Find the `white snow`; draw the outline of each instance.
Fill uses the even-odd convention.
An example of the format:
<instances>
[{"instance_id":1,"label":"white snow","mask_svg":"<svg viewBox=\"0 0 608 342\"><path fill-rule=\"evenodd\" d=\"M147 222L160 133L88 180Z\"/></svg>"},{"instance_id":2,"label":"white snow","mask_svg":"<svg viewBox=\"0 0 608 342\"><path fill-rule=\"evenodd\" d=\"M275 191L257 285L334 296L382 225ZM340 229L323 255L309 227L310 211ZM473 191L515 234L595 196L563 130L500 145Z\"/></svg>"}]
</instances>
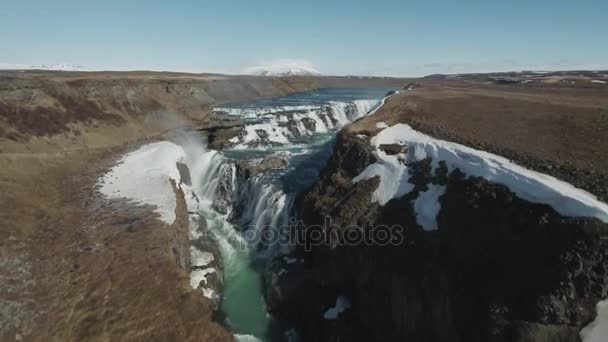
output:
<instances>
[{"instance_id":1,"label":"white snow","mask_svg":"<svg viewBox=\"0 0 608 342\"><path fill-rule=\"evenodd\" d=\"M597 305L597 316L595 320L581 330L580 335L583 342L603 342L607 341L608 337L608 300L603 300L605 301L600 301Z\"/></svg>"},{"instance_id":2,"label":"white snow","mask_svg":"<svg viewBox=\"0 0 608 342\"><path fill-rule=\"evenodd\" d=\"M256 337L252 335L246 334L234 334L235 340L235 341L240 342L262 342L262 340L261 340Z\"/></svg>"},{"instance_id":3,"label":"white snow","mask_svg":"<svg viewBox=\"0 0 608 342\"><path fill-rule=\"evenodd\" d=\"M268 76L283 76L306 75L320 75L320 73L313 64L305 60L285 59L279 59L271 61L259 65L247 68L242 72L245 74Z\"/></svg>"},{"instance_id":4,"label":"white snow","mask_svg":"<svg viewBox=\"0 0 608 342\"><path fill-rule=\"evenodd\" d=\"M608 83L606 81L598 80L593 80L590 82L600 84L604 84Z\"/></svg>"},{"instance_id":5,"label":"white snow","mask_svg":"<svg viewBox=\"0 0 608 342\"><path fill-rule=\"evenodd\" d=\"M214 298L216 295L214 290L210 288L203 288L205 287L201 288L201 291L206 298L210 299L214 299Z\"/></svg>"},{"instance_id":6,"label":"white snow","mask_svg":"<svg viewBox=\"0 0 608 342\"><path fill-rule=\"evenodd\" d=\"M237 143L239 142L239 138L236 136L234 137L230 139L229 138L229 142L233 143Z\"/></svg>"},{"instance_id":7,"label":"white snow","mask_svg":"<svg viewBox=\"0 0 608 342\"><path fill-rule=\"evenodd\" d=\"M347 298L343 296L339 296L336 301L336 305L335 306L328 309L324 314L324 318L328 320L333 320L337 319L339 315L347 309L351 307L350 303Z\"/></svg>"},{"instance_id":8,"label":"white snow","mask_svg":"<svg viewBox=\"0 0 608 342\"><path fill-rule=\"evenodd\" d=\"M190 247L190 252L191 266L194 267L203 267L209 265L215 259L213 254L208 252L201 251L196 248L193 246Z\"/></svg>"},{"instance_id":9,"label":"white snow","mask_svg":"<svg viewBox=\"0 0 608 342\"><path fill-rule=\"evenodd\" d=\"M377 122L376 125L377 128L386 128L389 126L384 122Z\"/></svg>"},{"instance_id":10,"label":"white snow","mask_svg":"<svg viewBox=\"0 0 608 342\"><path fill-rule=\"evenodd\" d=\"M180 175L175 163L184 161L185 153L181 147L171 142L164 141L145 145L133 152L127 154L121 159L119 164L115 166L100 179L100 191L109 198L127 198L136 202L156 206L155 211L159 214L162 221L170 225L175 221L176 196L169 180L174 179L179 185Z\"/></svg>"},{"instance_id":11,"label":"white snow","mask_svg":"<svg viewBox=\"0 0 608 342\"><path fill-rule=\"evenodd\" d=\"M399 159L397 155L388 155L380 149L376 149L373 153L378 162L370 165L352 180L355 183L378 176L380 177L380 184L373 194L372 201L383 205L393 198L399 198L413 190L414 186L408 182L409 178L409 174L406 167ZM374 137L371 142L374 146Z\"/></svg>"},{"instance_id":12,"label":"white snow","mask_svg":"<svg viewBox=\"0 0 608 342\"><path fill-rule=\"evenodd\" d=\"M439 200L439 197L445 193L446 187L441 185L429 184L429 189L418 196L414 203L414 207L416 214L416 218L417 222L424 230L429 231L438 229L436 218L440 211L441 207Z\"/></svg>"},{"instance_id":13,"label":"white snow","mask_svg":"<svg viewBox=\"0 0 608 342\"><path fill-rule=\"evenodd\" d=\"M367 115L372 115L376 113L386 102L387 99L392 96L395 95L399 94L399 91L396 91L391 94L386 96L374 107L369 111Z\"/></svg>"},{"instance_id":14,"label":"white snow","mask_svg":"<svg viewBox=\"0 0 608 342\"><path fill-rule=\"evenodd\" d=\"M42 70L65 71L88 71L83 66L67 63L54 64L42 65L16 64L8 63L0 63L0 70Z\"/></svg>"},{"instance_id":15,"label":"white snow","mask_svg":"<svg viewBox=\"0 0 608 342\"><path fill-rule=\"evenodd\" d=\"M207 282L206 276L209 274L216 272L215 268L209 267L211 268L201 269L196 269L190 272L190 283L191 287L195 289L199 288L201 282L203 282L206 286Z\"/></svg>"},{"instance_id":16,"label":"white snow","mask_svg":"<svg viewBox=\"0 0 608 342\"><path fill-rule=\"evenodd\" d=\"M163 222L170 224L175 221L176 196L169 180L174 180L183 191L189 214L189 225L191 239L200 236L198 229L200 217L199 212L199 197L195 189L208 189L199 182L204 182L206 186L211 186L205 177L198 177L201 173L201 168L209 168L208 164L212 164L217 153L213 151L207 151L201 142L191 137L179 145L166 141L147 144L136 150L123 156L117 165L115 166L99 180L100 190L104 195L110 198L127 198L139 203L153 205ZM195 269L190 274L190 285L195 289L199 288L204 296L213 299L216 295L213 289L200 286L201 282L207 283L206 275L217 271L212 266L204 269ZM191 263L193 267L206 267L216 259L211 252L200 251L191 245L190 250ZM180 182L180 174L176 162L185 163L188 167L194 184L190 186Z\"/></svg>"},{"instance_id":17,"label":"white snow","mask_svg":"<svg viewBox=\"0 0 608 342\"><path fill-rule=\"evenodd\" d=\"M371 145L376 147L374 154L378 161L369 166L359 175L352 180L356 182L380 175L380 184L373 195L373 200L383 205L391 199L400 197L412 190L413 186L409 181L407 166L400 162L398 156L391 156L378 149L379 145L396 143L408 146L407 162L417 161L430 157L434 168L438 166L438 161L445 161L450 172L457 167L468 176L482 177L490 181L504 185L523 199L531 202L546 204L552 207L561 215L571 216L594 217L608 223L608 205L600 201L591 194L553 177L530 170L516 164L505 158L458 144L437 139L416 131L406 124L398 124L383 130L370 140Z\"/></svg>"}]
</instances>

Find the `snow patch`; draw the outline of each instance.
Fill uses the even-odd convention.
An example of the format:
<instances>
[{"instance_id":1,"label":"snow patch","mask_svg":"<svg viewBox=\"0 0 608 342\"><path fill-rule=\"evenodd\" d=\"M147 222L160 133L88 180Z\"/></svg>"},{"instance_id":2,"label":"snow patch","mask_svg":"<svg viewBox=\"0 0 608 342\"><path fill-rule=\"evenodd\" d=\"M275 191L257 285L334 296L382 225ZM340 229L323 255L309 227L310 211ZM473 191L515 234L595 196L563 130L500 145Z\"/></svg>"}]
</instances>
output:
<instances>
[{"instance_id":1,"label":"snow patch","mask_svg":"<svg viewBox=\"0 0 608 342\"><path fill-rule=\"evenodd\" d=\"M390 97L394 95L399 94L399 91L395 91L391 93L390 93L386 96L369 111L367 115L372 115L376 113L386 102L386 100Z\"/></svg>"},{"instance_id":2,"label":"snow patch","mask_svg":"<svg viewBox=\"0 0 608 342\"><path fill-rule=\"evenodd\" d=\"M400 197L412 190L414 185L410 184L406 165L399 160L398 156L391 156L378 149L378 145L395 143L408 146L407 163L423 160L428 157L432 159L433 168L437 167L439 161L445 161L450 172L457 168L469 176L485 178L489 181L504 185L523 199L531 202L549 205L564 216L594 217L608 223L608 205L600 201L593 195L548 175L527 169L507 159L488 152L478 150L454 143L436 139L416 131L406 124L398 124L383 130L370 140L371 145L376 147L374 154L378 162L368 166L360 175L353 179L354 182L380 176L380 184L373 195L373 200L383 205L391 199Z\"/></svg>"},{"instance_id":3,"label":"snow patch","mask_svg":"<svg viewBox=\"0 0 608 342\"><path fill-rule=\"evenodd\" d=\"M581 330L580 335L583 342L605 342L608 337L608 300L603 300L605 301L600 301L597 305L597 316L595 320Z\"/></svg>"},{"instance_id":4,"label":"snow patch","mask_svg":"<svg viewBox=\"0 0 608 342\"><path fill-rule=\"evenodd\" d=\"M339 296L336 301L336 305L335 306L328 309L324 314L324 318L328 320L333 320L337 319L339 315L347 309L351 307L351 305L347 298L343 296Z\"/></svg>"},{"instance_id":5,"label":"snow patch","mask_svg":"<svg viewBox=\"0 0 608 342\"><path fill-rule=\"evenodd\" d=\"M593 80L590 82L598 84L604 84L608 83L606 81L598 80Z\"/></svg>"},{"instance_id":6,"label":"snow patch","mask_svg":"<svg viewBox=\"0 0 608 342\"><path fill-rule=\"evenodd\" d=\"M201 291L206 298L210 299L214 299L214 298L216 295L214 290L210 288L201 288Z\"/></svg>"},{"instance_id":7,"label":"snow patch","mask_svg":"<svg viewBox=\"0 0 608 342\"><path fill-rule=\"evenodd\" d=\"M376 128L382 128L380 129L386 128L389 126L384 122L377 122L376 124Z\"/></svg>"},{"instance_id":8,"label":"snow patch","mask_svg":"<svg viewBox=\"0 0 608 342\"><path fill-rule=\"evenodd\" d=\"M216 272L215 268L209 267L211 268L202 269L198 269L191 271L190 276L190 284L193 289L197 289L200 285L202 281L206 286L207 282L206 276L209 274L214 273Z\"/></svg>"},{"instance_id":9,"label":"snow patch","mask_svg":"<svg viewBox=\"0 0 608 342\"><path fill-rule=\"evenodd\" d=\"M196 248L193 246L190 247L190 252L191 266L194 267L204 267L208 265L215 260L214 256L212 253L201 251Z\"/></svg>"},{"instance_id":10,"label":"snow patch","mask_svg":"<svg viewBox=\"0 0 608 342\"><path fill-rule=\"evenodd\" d=\"M409 181L409 174L406 167L397 155L389 155L377 148L373 153L377 161L376 163L370 165L357 176L353 180L354 183L379 176L380 178L380 183L378 187L374 192L372 196L372 201L384 205L393 198L399 198L413 190L414 186ZM374 141L375 137L371 139L374 146Z\"/></svg>"},{"instance_id":11,"label":"snow patch","mask_svg":"<svg viewBox=\"0 0 608 342\"><path fill-rule=\"evenodd\" d=\"M445 193L446 187L441 185L429 184L428 186L428 190L418 195L418 196L414 203L414 207L416 214L417 223L427 231L437 230L438 228L436 218L440 211L441 205L438 198Z\"/></svg>"},{"instance_id":12,"label":"snow patch","mask_svg":"<svg viewBox=\"0 0 608 342\"><path fill-rule=\"evenodd\" d=\"M181 147L171 142L164 141L145 145L133 152L127 154L120 160L119 164L115 166L99 180L100 192L109 198L127 198L136 202L156 206L155 211L159 214L162 221L171 225L175 220L176 196L169 180L173 180L179 184L180 180L180 174L175 163L185 161L185 152Z\"/></svg>"}]
</instances>

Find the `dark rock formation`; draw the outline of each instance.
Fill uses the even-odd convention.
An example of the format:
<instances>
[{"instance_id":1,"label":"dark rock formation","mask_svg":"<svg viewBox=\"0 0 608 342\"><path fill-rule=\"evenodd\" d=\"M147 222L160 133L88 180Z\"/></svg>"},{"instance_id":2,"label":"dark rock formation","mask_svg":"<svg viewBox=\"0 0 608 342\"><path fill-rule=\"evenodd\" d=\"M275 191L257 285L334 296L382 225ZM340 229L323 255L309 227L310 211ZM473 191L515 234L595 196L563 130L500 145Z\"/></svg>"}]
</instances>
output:
<instances>
[{"instance_id":1,"label":"dark rock formation","mask_svg":"<svg viewBox=\"0 0 608 342\"><path fill-rule=\"evenodd\" d=\"M329 216L332 224L323 228L329 243L297 247L296 255L305 261L289 272L280 272L284 265L275 266L273 272L267 272L270 310L295 323L305 341L580 341L578 331L595 318L595 304L608 295L608 225L595 219L562 217L549 206L527 202L519 198L506 187L481 178L467 177L457 169L449 173L444 164L431 173L430 159L410 165L410 181L416 185L412 192L383 206L371 202L371 193L377 188L378 178L352 184L352 179L374 160L369 143L343 131L338 137L333 157L315 185L297 201L298 214L306 225L323 225ZM439 231L424 231L416 222L413 200L432 183L446 185L446 192L440 198L441 210L437 218ZM368 244L345 245L340 243L339 234L354 228L362 232L381 225L401 227L402 239L388 245ZM334 305L337 296L346 296L353 305L335 320L323 319L325 311Z\"/></svg>"},{"instance_id":2,"label":"dark rock formation","mask_svg":"<svg viewBox=\"0 0 608 342\"><path fill-rule=\"evenodd\" d=\"M379 146L379 149L385 152L386 154L391 155L395 155L401 153L407 153L407 147L402 145L396 144L384 144Z\"/></svg>"},{"instance_id":3,"label":"dark rock formation","mask_svg":"<svg viewBox=\"0 0 608 342\"><path fill-rule=\"evenodd\" d=\"M220 176L216 193L214 200L212 205L213 209L222 214L227 214L231 207L233 199L233 169L228 165L223 165L220 171Z\"/></svg>"},{"instance_id":4,"label":"dark rock formation","mask_svg":"<svg viewBox=\"0 0 608 342\"><path fill-rule=\"evenodd\" d=\"M191 186L192 185L191 180L191 178L188 167L187 165L183 163L178 162L177 161L176 166L179 172L181 181L182 182L187 185Z\"/></svg>"},{"instance_id":5,"label":"dark rock formation","mask_svg":"<svg viewBox=\"0 0 608 342\"><path fill-rule=\"evenodd\" d=\"M316 121L310 118L303 118L301 121L306 129L311 132L315 132L316 130Z\"/></svg>"}]
</instances>

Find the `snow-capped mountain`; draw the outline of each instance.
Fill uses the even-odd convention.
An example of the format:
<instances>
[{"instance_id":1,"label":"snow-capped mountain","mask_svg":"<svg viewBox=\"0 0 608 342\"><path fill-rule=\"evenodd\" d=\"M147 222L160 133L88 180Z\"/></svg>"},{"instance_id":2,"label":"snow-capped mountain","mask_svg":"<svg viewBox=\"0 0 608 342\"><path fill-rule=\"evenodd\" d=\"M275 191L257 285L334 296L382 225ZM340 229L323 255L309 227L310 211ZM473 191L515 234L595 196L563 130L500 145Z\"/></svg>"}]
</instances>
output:
<instances>
[{"instance_id":1,"label":"snow-capped mountain","mask_svg":"<svg viewBox=\"0 0 608 342\"><path fill-rule=\"evenodd\" d=\"M0 63L0 69L9 70L43 70L66 71L86 71L87 69L82 66L73 64L66 63L54 64L46 64L36 65L22 64Z\"/></svg>"},{"instance_id":2,"label":"snow-capped mountain","mask_svg":"<svg viewBox=\"0 0 608 342\"><path fill-rule=\"evenodd\" d=\"M311 62L300 60L276 60L269 63L264 64L248 68L244 70L244 74L267 76L287 76L308 75L306 76L315 75L322 75Z\"/></svg>"},{"instance_id":3,"label":"snow-capped mountain","mask_svg":"<svg viewBox=\"0 0 608 342\"><path fill-rule=\"evenodd\" d=\"M86 70L83 66L79 65L72 64L66 63L60 63L62 64L58 64L44 65L34 66L34 68L46 70L68 71L84 71Z\"/></svg>"}]
</instances>

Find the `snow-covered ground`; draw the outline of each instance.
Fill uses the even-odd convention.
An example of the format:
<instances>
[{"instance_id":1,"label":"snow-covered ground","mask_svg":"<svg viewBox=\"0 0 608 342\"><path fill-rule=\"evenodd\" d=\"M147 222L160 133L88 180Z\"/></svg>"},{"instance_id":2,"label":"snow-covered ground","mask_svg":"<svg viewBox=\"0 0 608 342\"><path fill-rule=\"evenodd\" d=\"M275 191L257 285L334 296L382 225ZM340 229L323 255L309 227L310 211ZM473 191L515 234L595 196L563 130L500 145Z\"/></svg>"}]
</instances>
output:
<instances>
[{"instance_id":1,"label":"snow-covered ground","mask_svg":"<svg viewBox=\"0 0 608 342\"><path fill-rule=\"evenodd\" d=\"M597 304L597 316L595 320L588 325L581 331L580 335L583 342L604 342L608 341L608 300L604 300Z\"/></svg>"},{"instance_id":2,"label":"snow-covered ground","mask_svg":"<svg viewBox=\"0 0 608 342\"><path fill-rule=\"evenodd\" d=\"M135 151L127 154L120 160L119 164L113 167L100 181L100 191L109 198L127 198L137 202L154 206L162 221L171 225L175 219L176 198L170 180L174 180L178 185L181 181L179 172L176 165L177 162L183 162L185 158L185 152L181 147L171 142L163 141L146 145Z\"/></svg>"},{"instance_id":3,"label":"snow-covered ground","mask_svg":"<svg viewBox=\"0 0 608 342\"><path fill-rule=\"evenodd\" d=\"M436 139L416 131L406 124L398 124L382 130L369 141L375 148L375 155L377 162L369 166L353 180L354 182L380 176L380 183L373 195L373 200L383 205L393 198L399 198L413 190L413 184L409 183L409 173L405 164L431 157L433 169L437 167L439 161L445 161L450 171L457 168L469 176L482 177L490 181L505 185L521 198L531 202L549 205L562 215L570 216L594 217L608 223L608 205L600 201L593 195L548 175L529 170L503 157L450 142ZM431 230L436 228L435 220L431 220L425 216L438 213L437 201L441 192L439 189L428 189L429 194L424 193L415 201L419 223L426 229ZM377 146L397 143L408 147L408 155L388 155Z\"/></svg>"},{"instance_id":4,"label":"snow-covered ground","mask_svg":"<svg viewBox=\"0 0 608 342\"><path fill-rule=\"evenodd\" d=\"M183 147L172 142L162 141L145 145L137 150L124 155L116 166L115 166L99 180L100 190L106 197L113 199L125 198L141 204L147 204L153 206L155 212L159 214L161 220L167 224L171 224L176 220L175 212L177 201L171 182L172 181L183 190L188 208L190 236L197 237L199 214L199 200L194 187L183 183L177 166L177 162L186 164L191 171L196 171L194 161L200 159L205 163L204 157L213 153L205 151L202 144ZM215 260L213 254L191 247L190 252L192 270L190 276L190 285L195 289L199 288L203 295L211 299L216 296L213 290L205 286L207 282L206 276L217 271L208 265ZM193 152L189 156L186 151Z\"/></svg>"}]
</instances>

